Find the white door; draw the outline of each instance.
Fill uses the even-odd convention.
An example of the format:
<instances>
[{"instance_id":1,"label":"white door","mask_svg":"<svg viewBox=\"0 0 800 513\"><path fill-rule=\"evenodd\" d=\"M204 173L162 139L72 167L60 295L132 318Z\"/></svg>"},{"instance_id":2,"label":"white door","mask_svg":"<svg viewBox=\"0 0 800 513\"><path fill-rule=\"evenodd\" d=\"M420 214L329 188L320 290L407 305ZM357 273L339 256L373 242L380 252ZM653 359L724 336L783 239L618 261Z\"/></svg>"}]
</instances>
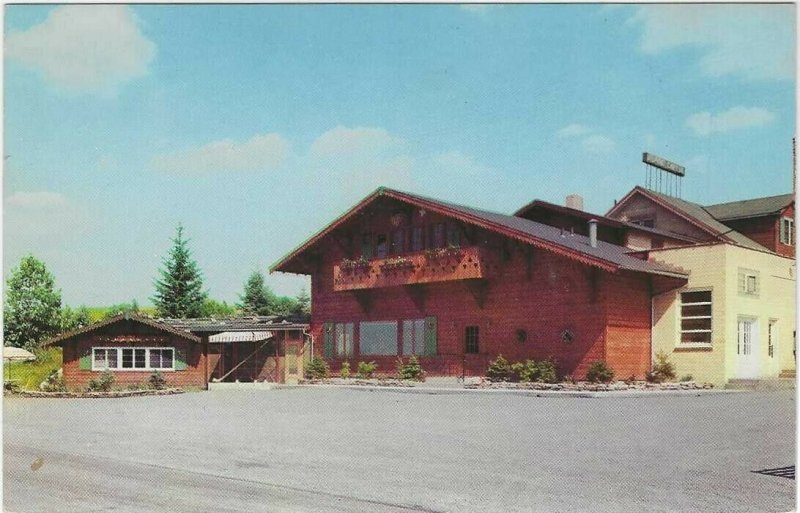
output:
<instances>
[{"instance_id":1,"label":"white door","mask_svg":"<svg viewBox=\"0 0 800 513\"><path fill-rule=\"evenodd\" d=\"M758 336L757 321L753 319L739 319L738 324L737 351L737 378L751 379L759 377L759 363Z\"/></svg>"}]
</instances>

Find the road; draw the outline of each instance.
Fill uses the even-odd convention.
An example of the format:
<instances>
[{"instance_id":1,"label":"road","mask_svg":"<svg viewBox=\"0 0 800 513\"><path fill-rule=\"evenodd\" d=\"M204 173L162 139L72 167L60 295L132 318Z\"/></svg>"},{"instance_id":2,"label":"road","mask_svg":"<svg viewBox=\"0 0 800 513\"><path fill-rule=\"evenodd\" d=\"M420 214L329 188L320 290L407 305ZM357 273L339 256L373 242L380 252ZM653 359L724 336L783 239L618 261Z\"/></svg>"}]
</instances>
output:
<instances>
[{"instance_id":1,"label":"road","mask_svg":"<svg viewBox=\"0 0 800 513\"><path fill-rule=\"evenodd\" d=\"M357 512L460 511L790 511L795 505L795 481L752 472L794 464L794 391L701 396L584 399L467 395L424 395L325 389L288 390L230 390L169 396L116 399L7 399L4 404L4 506L7 511L193 511Z\"/></svg>"}]
</instances>

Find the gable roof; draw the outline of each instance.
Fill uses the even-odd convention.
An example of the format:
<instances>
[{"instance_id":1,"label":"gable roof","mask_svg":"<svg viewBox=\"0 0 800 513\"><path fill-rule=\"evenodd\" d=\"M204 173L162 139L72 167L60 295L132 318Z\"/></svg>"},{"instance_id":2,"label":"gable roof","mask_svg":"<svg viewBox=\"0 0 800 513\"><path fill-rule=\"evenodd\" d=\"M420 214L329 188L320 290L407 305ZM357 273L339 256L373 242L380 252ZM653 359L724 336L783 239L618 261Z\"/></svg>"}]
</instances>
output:
<instances>
[{"instance_id":1,"label":"gable roof","mask_svg":"<svg viewBox=\"0 0 800 513\"><path fill-rule=\"evenodd\" d=\"M159 322L169 326L174 329L187 331L193 333L240 332L254 332L274 330L304 329L309 327L309 318L305 316L290 316L286 317L276 316L250 316L246 317L224 318L223 319L205 318L174 319L170 318L157 319Z\"/></svg>"},{"instance_id":2,"label":"gable roof","mask_svg":"<svg viewBox=\"0 0 800 513\"><path fill-rule=\"evenodd\" d=\"M583 210L579 210L537 199L531 202L514 212L514 216L521 217L529 211L535 208L541 208L572 216L581 218L587 221L593 219L604 225L616 228L620 228L649 233L655 235L686 242L697 242L697 240L691 237L637 224L630 222L591 213Z\"/></svg>"},{"instance_id":3,"label":"gable roof","mask_svg":"<svg viewBox=\"0 0 800 513\"><path fill-rule=\"evenodd\" d=\"M687 273L665 264L644 260L628 254L628 248L597 240L597 247L592 247L587 236L567 233L558 228L541 223L518 217L483 210L381 187L375 191L276 263L270 267L270 272L278 271L293 272L290 265L294 259L379 197L384 196L447 216L503 235L520 241L608 271L627 270L676 277L686 277Z\"/></svg>"},{"instance_id":4,"label":"gable roof","mask_svg":"<svg viewBox=\"0 0 800 513\"><path fill-rule=\"evenodd\" d=\"M86 334L119 322L130 321L145 325L171 334L179 336L194 342L201 342L200 338L185 330L172 327L162 322L139 315L135 314L125 314L123 313L99 322L93 323L77 329L63 333L44 342L43 346L52 345L56 345L81 335Z\"/></svg>"},{"instance_id":5,"label":"gable roof","mask_svg":"<svg viewBox=\"0 0 800 513\"><path fill-rule=\"evenodd\" d=\"M777 215L788 206L794 202L794 195L790 193L781 195L730 202L706 206L704 209L717 219L723 221L770 215Z\"/></svg>"},{"instance_id":6,"label":"gable roof","mask_svg":"<svg viewBox=\"0 0 800 513\"><path fill-rule=\"evenodd\" d=\"M637 185L605 215L609 216L620 208L629 198L638 193L673 212L704 231L715 237L747 248L770 252L770 250L746 236L730 228L716 219L702 206L683 199L670 196L647 189Z\"/></svg>"}]
</instances>

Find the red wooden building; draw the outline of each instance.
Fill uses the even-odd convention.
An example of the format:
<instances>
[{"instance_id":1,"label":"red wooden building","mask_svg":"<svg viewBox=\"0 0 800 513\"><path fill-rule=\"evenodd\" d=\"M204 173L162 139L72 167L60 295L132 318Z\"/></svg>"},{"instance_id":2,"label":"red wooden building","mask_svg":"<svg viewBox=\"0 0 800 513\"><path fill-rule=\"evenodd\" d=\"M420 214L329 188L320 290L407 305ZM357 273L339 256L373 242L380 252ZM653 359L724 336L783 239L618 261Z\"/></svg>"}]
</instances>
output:
<instances>
[{"instance_id":1,"label":"red wooden building","mask_svg":"<svg viewBox=\"0 0 800 513\"><path fill-rule=\"evenodd\" d=\"M590 362L604 359L620 377L643 377L651 362L651 296L687 283L685 271L632 254L620 238L648 233L663 241L680 241L681 236L609 219L582 218L572 210L546 209L551 219L545 223L529 208L513 216L484 211L381 187L274 265L271 270L310 275L312 284L311 334L316 342L315 352L327 358L335 372L344 360L354 368L358 361L377 361L379 373L394 373L397 356L417 355L428 375L484 375L488 362L500 354L512 360L554 358L561 375L584 376ZM568 218L572 224L559 226Z\"/></svg>"},{"instance_id":2,"label":"red wooden building","mask_svg":"<svg viewBox=\"0 0 800 513\"><path fill-rule=\"evenodd\" d=\"M303 375L303 352L307 339L306 333L308 326L302 319L291 320L272 317L257 317L230 319L152 319L141 315L120 315L59 336L45 343L63 347L63 374L66 386L72 390L86 389L90 379L99 377L103 371L110 370L115 376L114 386L145 385L154 371L159 371L166 380L168 386L207 388L210 381L264 381L281 383L295 381Z\"/></svg>"}]
</instances>

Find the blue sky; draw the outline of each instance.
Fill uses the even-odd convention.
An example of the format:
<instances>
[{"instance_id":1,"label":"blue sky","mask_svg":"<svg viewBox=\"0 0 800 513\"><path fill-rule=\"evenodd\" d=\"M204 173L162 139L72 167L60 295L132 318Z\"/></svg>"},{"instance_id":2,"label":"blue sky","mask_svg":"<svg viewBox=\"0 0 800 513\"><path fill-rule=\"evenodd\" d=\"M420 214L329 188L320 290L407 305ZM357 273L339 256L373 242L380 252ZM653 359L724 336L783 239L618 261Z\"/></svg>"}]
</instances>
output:
<instances>
[{"instance_id":1,"label":"blue sky","mask_svg":"<svg viewBox=\"0 0 800 513\"><path fill-rule=\"evenodd\" d=\"M509 213L535 198L561 203L569 192L584 195L587 209L602 213L645 177L640 153L650 151L687 166L683 197L703 204L783 193L791 189L791 138L795 131L795 11L792 5L640 6L581 5L495 6L421 5L239 6L14 6L5 7L4 273L29 252L44 260L55 275L67 304L99 305L131 300L147 303L158 268L178 222L184 223L211 297L235 302L250 272L264 269L380 184ZM279 293L294 295L308 282L305 278L276 274L267 281Z\"/></svg>"}]
</instances>

